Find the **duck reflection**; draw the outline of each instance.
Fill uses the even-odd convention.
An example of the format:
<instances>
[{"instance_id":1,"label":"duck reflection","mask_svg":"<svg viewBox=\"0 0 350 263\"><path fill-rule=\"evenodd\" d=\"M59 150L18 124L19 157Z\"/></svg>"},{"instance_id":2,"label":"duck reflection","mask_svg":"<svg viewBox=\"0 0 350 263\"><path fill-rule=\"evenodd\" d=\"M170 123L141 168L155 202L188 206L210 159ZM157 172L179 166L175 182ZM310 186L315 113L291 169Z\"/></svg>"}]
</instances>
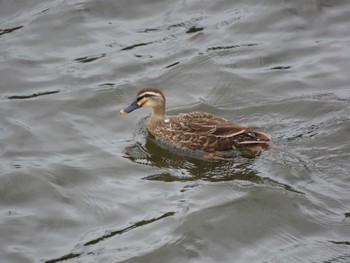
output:
<instances>
[{"instance_id":1,"label":"duck reflection","mask_svg":"<svg viewBox=\"0 0 350 263\"><path fill-rule=\"evenodd\" d=\"M149 165L155 167L162 168L163 172L145 177L144 179L151 180L158 180L167 182L172 181L192 181L200 179L210 181L223 181L239 179L242 180L250 180L257 181L261 179L251 166L255 159L246 156L237 150L227 151L225 155L215 156L208 156L206 153L200 152L178 150L165 145L160 144L155 138L148 133L144 124L145 118L138 123L135 133L135 137L136 143L130 146L125 148L124 157L138 164Z\"/></svg>"},{"instance_id":2,"label":"duck reflection","mask_svg":"<svg viewBox=\"0 0 350 263\"><path fill-rule=\"evenodd\" d=\"M257 157L237 150L227 151L225 155L213 156L209 158L202 152L181 151L162 144L149 134L146 129L144 123L146 119L142 119L138 124L134 135L136 143L130 146L125 148L124 157L135 163L161 168L161 172L144 177L143 179L147 180L167 182L187 182L200 180L204 181L213 182L234 181L232 180L248 181L253 183L269 185L283 188L289 191L300 193L288 185L280 183L267 177L260 176L258 171L254 167L254 163Z\"/></svg>"}]
</instances>

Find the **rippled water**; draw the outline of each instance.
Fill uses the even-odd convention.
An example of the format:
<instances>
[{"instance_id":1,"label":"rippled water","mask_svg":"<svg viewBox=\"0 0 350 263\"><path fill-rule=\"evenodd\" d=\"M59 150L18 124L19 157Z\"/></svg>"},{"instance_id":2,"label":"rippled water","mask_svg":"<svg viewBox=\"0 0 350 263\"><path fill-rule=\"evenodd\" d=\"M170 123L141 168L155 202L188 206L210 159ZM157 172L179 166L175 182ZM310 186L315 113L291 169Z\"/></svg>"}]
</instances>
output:
<instances>
[{"instance_id":1,"label":"rippled water","mask_svg":"<svg viewBox=\"0 0 350 263\"><path fill-rule=\"evenodd\" d=\"M349 140L350 122L350 2L341 0L231 1L125 1L74 1L53 0L0 1L0 154L0 262L338 262L350 262L350 144ZM248 158L236 152L229 158L204 160L163 148L145 135L144 120L150 111L142 109L125 116L118 116L118 110L130 103L141 86L160 86L167 96L169 113L204 110L244 124L258 125L275 139L273 147L256 158Z\"/></svg>"}]
</instances>

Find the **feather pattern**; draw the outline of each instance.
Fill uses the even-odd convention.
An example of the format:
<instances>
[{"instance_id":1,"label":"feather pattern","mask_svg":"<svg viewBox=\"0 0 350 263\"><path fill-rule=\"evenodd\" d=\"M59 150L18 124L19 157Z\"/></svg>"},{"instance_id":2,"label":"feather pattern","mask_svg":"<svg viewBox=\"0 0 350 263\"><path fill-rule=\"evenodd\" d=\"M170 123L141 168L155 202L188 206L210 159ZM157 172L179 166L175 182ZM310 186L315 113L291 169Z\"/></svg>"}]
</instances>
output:
<instances>
[{"instance_id":1,"label":"feather pattern","mask_svg":"<svg viewBox=\"0 0 350 263\"><path fill-rule=\"evenodd\" d=\"M198 112L200 111L169 116L165 116L165 98L162 92L157 88L145 88L137 94L136 101L139 106L150 107L153 109L152 113L147 122L147 128L152 135L163 142L172 146L183 149L199 150L207 152L231 150L233 148L246 147L252 145L264 145L271 140L270 136L257 130L258 128L254 126L244 126L225 119L222 117L205 112ZM128 113L121 109L120 114Z\"/></svg>"}]
</instances>

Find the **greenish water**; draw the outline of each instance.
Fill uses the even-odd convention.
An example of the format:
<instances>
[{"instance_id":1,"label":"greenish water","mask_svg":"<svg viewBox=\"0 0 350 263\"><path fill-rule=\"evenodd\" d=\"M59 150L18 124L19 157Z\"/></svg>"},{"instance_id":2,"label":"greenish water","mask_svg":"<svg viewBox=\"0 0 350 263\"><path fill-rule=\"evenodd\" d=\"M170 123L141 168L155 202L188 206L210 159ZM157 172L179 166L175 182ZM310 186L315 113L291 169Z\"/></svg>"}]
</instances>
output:
<instances>
[{"instance_id":1,"label":"greenish water","mask_svg":"<svg viewBox=\"0 0 350 263\"><path fill-rule=\"evenodd\" d=\"M32 1L0 1L0 262L284 262L350 262L350 220L349 161L350 101L349 79L350 57L350 4L346 1L138 1ZM167 97L168 114L201 110L210 112L243 124L256 125L273 137L273 147L254 159L236 153L231 158L203 160L161 147L145 134L144 121L150 111L142 109L121 117L118 111L129 103L142 86L159 86Z\"/></svg>"}]
</instances>

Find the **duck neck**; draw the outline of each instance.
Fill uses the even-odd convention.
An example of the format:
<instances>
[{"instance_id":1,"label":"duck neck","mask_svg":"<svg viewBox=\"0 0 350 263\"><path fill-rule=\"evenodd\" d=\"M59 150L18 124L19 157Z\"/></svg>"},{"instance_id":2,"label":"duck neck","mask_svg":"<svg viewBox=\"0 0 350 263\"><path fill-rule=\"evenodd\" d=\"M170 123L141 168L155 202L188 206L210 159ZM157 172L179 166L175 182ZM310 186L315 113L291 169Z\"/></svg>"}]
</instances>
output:
<instances>
[{"instance_id":1,"label":"duck neck","mask_svg":"<svg viewBox=\"0 0 350 263\"><path fill-rule=\"evenodd\" d=\"M159 105L161 106L153 107L152 111L151 118L158 119L164 119L165 117L165 105Z\"/></svg>"}]
</instances>

